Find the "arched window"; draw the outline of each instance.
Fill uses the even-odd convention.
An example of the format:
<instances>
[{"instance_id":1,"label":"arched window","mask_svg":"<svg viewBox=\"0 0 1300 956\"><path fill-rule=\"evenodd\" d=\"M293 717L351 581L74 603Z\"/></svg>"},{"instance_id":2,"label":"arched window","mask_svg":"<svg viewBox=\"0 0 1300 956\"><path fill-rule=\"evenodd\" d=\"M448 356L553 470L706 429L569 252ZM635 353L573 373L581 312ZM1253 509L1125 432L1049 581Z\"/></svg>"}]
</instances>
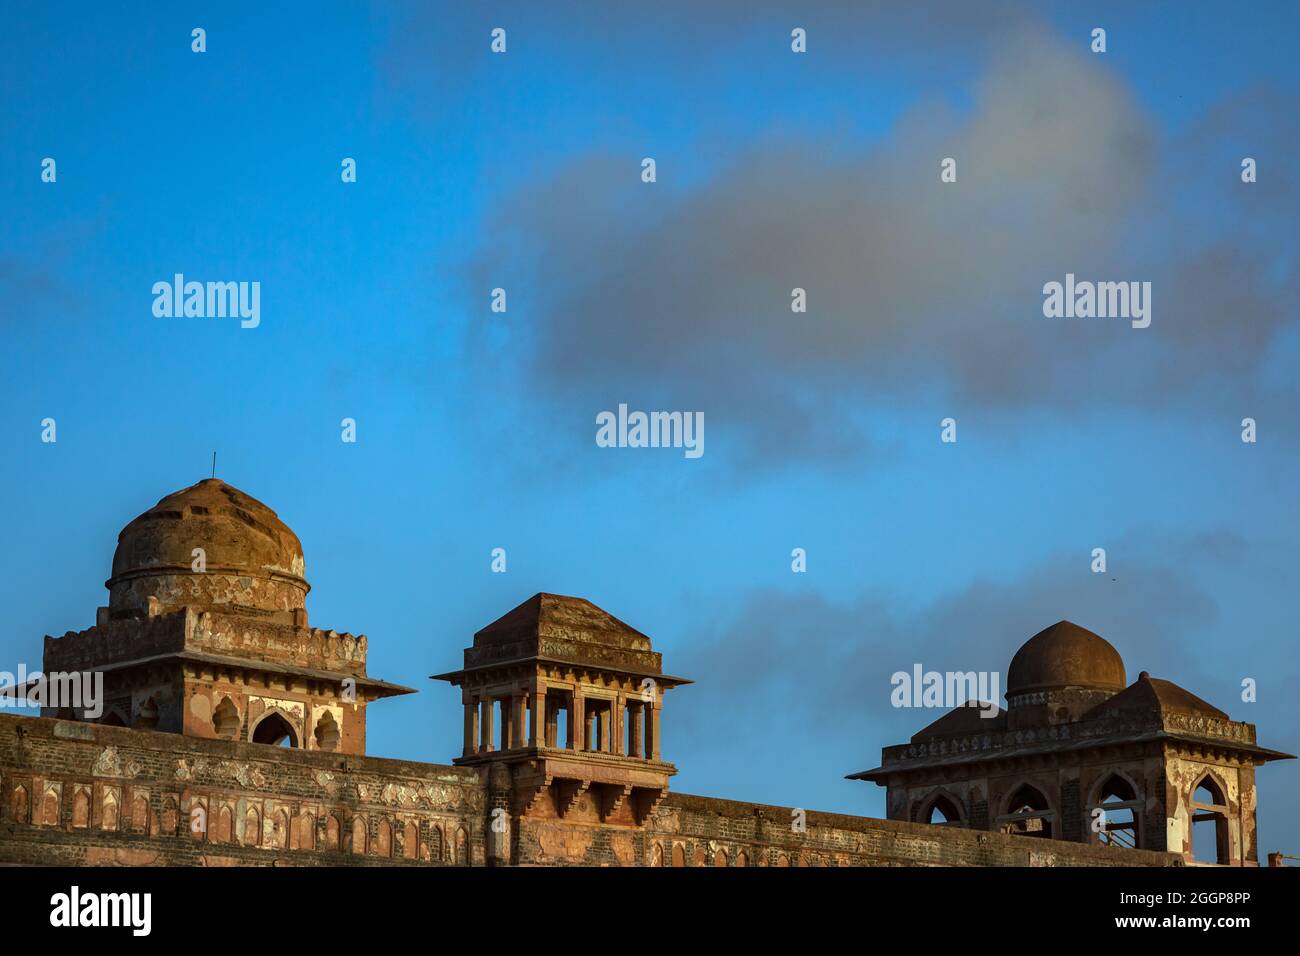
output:
<instances>
[{"instance_id":1,"label":"arched window","mask_svg":"<svg viewBox=\"0 0 1300 956\"><path fill-rule=\"evenodd\" d=\"M671 859L673 867L686 867L686 858L683 844L678 843L673 846Z\"/></svg>"},{"instance_id":2,"label":"arched window","mask_svg":"<svg viewBox=\"0 0 1300 956\"><path fill-rule=\"evenodd\" d=\"M1088 824L1090 832L1096 834L1096 841L1104 845L1131 848L1139 848L1139 814L1142 808L1142 801L1134 785L1123 775L1116 773L1106 778L1097 789L1093 806L1089 810Z\"/></svg>"},{"instance_id":3,"label":"arched window","mask_svg":"<svg viewBox=\"0 0 1300 956\"><path fill-rule=\"evenodd\" d=\"M1030 784L1024 783L1013 792L1006 805L1007 812L998 820L1004 833L1043 838L1051 838L1053 834L1053 814L1045 794Z\"/></svg>"},{"instance_id":4,"label":"arched window","mask_svg":"<svg viewBox=\"0 0 1300 956\"><path fill-rule=\"evenodd\" d=\"M229 697L224 697L216 709L213 716L213 723L215 731L220 738L234 739L238 736L240 727L240 719L238 711Z\"/></svg>"},{"instance_id":5,"label":"arched window","mask_svg":"<svg viewBox=\"0 0 1300 956\"><path fill-rule=\"evenodd\" d=\"M935 825L955 826L959 827L964 825L964 819L961 807L955 799L946 793L939 793L930 797L928 801L922 804L919 822Z\"/></svg>"},{"instance_id":6,"label":"arched window","mask_svg":"<svg viewBox=\"0 0 1300 956\"><path fill-rule=\"evenodd\" d=\"M1193 791L1192 800L1192 856L1199 862L1227 865L1232 862L1228 824L1228 809L1223 790L1213 776L1207 773L1199 781Z\"/></svg>"},{"instance_id":7,"label":"arched window","mask_svg":"<svg viewBox=\"0 0 1300 956\"><path fill-rule=\"evenodd\" d=\"M272 710L261 718L253 731L252 742L257 743L290 748L296 748L298 744L297 737L294 729L284 716L277 711Z\"/></svg>"},{"instance_id":8,"label":"arched window","mask_svg":"<svg viewBox=\"0 0 1300 956\"><path fill-rule=\"evenodd\" d=\"M135 728L140 729L151 730L156 729L159 723L159 709L152 695L142 703L136 717Z\"/></svg>"}]
</instances>

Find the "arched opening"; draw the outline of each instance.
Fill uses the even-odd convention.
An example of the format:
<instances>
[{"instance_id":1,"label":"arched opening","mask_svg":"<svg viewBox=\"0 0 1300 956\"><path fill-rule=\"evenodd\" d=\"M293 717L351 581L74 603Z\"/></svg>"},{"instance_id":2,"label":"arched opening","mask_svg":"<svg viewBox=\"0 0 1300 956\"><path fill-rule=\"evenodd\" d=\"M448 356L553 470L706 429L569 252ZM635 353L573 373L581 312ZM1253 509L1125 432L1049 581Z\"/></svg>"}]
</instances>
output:
<instances>
[{"instance_id":1,"label":"arched opening","mask_svg":"<svg viewBox=\"0 0 1300 956\"><path fill-rule=\"evenodd\" d=\"M322 750L333 751L337 749L340 737L339 728L332 714L328 711L318 720L314 734L317 748Z\"/></svg>"},{"instance_id":2,"label":"arched opening","mask_svg":"<svg viewBox=\"0 0 1300 956\"><path fill-rule=\"evenodd\" d=\"M1045 795L1031 784L1024 783L1014 791L1007 803L1007 812L999 819L1004 833L1041 838L1051 838L1053 831L1052 821L1053 813Z\"/></svg>"},{"instance_id":3,"label":"arched opening","mask_svg":"<svg viewBox=\"0 0 1300 956\"><path fill-rule=\"evenodd\" d=\"M1224 792L1212 775L1206 773L1194 788L1192 798L1192 856L1197 862L1227 865L1232 863L1228 825L1228 809Z\"/></svg>"},{"instance_id":4,"label":"arched opening","mask_svg":"<svg viewBox=\"0 0 1300 956\"><path fill-rule=\"evenodd\" d=\"M270 711L258 723L254 729L252 742L257 743L290 748L296 748L298 743L295 731L291 724L278 711Z\"/></svg>"},{"instance_id":5,"label":"arched opening","mask_svg":"<svg viewBox=\"0 0 1300 956\"><path fill-rule=\"evenodd\" d=\"M939 793L930 798L928 804L923 804L920 821L931 825L950 826L964 826L964 820L961 808L954 798L947 794Z\"/></svg>"},{"instance_id":6,"label":"arched opening","mask_svg":"<svg viewBox=\"0 0 1300 956\"><path fill-rule=\"evenodd\" d=\"M127 726L126 722L119 711L115 709L108 712L101 718L100 723L106 726L112 726L123 727Z\"/></svg>"},{"instance_id":7,"label":"arched opening","mask_svg":"<svg viewBox=\"0 0 1300 956\"><path fill-rule=\"evenodd\" d=\"M142 703L135 720L135 727L139 729L152 730L157 728L159 723L159 709L152 695Z\"/></svg>"},{"instance_id":8,"label":"arched opening","mask_svg":"<svg viewBox=\"0 0 1300 956\"><path fill-rule=\"evenodd\" d=\"M1106 778L1098 788L1094 805L1089 812L1089 826L1100 844L1124 848L1136 848L1140 845L1138 816L1143 805L1135 786L1123 775L1116 773Z\"/></svg>"},{"instance_id":9,"label":"arched opening","mask_svg":"<svg viewBox=\"0 0 1300 956\"><path fill-rule=\"evenodd\" d=\"M238 735L240 727L240 719L238 711L229 697L224 697L216 709L213 716L213 723L216 734L220 737L234 740Z\"/></svg>"}]
</instances>

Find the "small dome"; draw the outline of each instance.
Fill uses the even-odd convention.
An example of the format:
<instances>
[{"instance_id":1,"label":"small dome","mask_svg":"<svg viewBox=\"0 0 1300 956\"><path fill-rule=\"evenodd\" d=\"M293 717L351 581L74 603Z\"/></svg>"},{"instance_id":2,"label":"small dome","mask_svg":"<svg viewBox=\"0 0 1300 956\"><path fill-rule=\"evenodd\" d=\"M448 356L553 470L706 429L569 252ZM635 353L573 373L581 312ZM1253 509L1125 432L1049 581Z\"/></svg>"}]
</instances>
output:
<instances>
[{"instance_id":1,"label":"small dome","mask_svg":"<svg viewBox=\"0 0 1300 956\"><path fill-rule=\"evenodd\" d=\"M305 579L305 563L299 539L268 506L218 479L207 479L168 496L129 523L120 533L109 582L111 609L144 608L150 596L166 605L203 604L233 604L269 611L288 611L303 607L309 586ZM204 571L195 570L196 549L202 549Z\"/></svg>"},{"instance_id":2,"label":"small dome","mask_svg":"<svg viewBox=\"0 0 1300 956\"><path fill-rule=\"evenodd\" d=\"M1067 621L1060 621L1030 638L1017 652L1011 661L1007 677L1007 698L1023 692L1074 687L1119 691L1127 685L1124 665L1121 656L1109 642L1093 632Z\"/></svg>"}]
</instances>

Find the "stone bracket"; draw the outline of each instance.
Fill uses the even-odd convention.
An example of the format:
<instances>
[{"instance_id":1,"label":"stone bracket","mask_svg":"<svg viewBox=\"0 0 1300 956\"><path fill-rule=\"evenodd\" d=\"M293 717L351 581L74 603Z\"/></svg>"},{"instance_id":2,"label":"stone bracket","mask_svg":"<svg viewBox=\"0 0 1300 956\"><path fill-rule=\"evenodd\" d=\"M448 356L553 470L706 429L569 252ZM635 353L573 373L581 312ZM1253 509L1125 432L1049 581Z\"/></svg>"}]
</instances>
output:
<instances>
[{"instance_id":1,"label":"stone bracket","mask_svg":"<svg viewBox=\"0 0 1300 956\"><path fill-rule=\"evenodd\" d=\"M632 787L631 804L637 825L644 825L667 793L667 788L654 788Z\"/></svg>"},{"instance_id":2,"label":"stone bracket","mask_svg":"<svg viewBox=\"0 0 1300 956\"><path fill-rule=\"evenodd\" d=\"M616 813L626 800L633 789L631 785L607 784L594 784L598 797L598 805L602 822L607 820Z\"/></svg>"},{"instance_id":3,"label":"stone bracket","mask_svg":"<svg viewBox=\"0 0 1300 956\"><path fill-rule=\"evenodd\" d=\"M591 785L590 781L565 779L556 781L553 785L555 789L555 802L559 816L564 817L577 806L578 801Z\"/></svg>"}]
</instances>

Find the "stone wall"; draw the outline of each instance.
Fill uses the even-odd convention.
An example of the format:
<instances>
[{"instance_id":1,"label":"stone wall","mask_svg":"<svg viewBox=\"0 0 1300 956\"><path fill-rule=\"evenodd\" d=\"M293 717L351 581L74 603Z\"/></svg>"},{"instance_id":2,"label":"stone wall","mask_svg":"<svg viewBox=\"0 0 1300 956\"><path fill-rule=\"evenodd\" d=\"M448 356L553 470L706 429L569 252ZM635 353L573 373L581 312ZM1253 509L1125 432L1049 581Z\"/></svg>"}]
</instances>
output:
<instances>
[{"instance_id":1,"label":"stone wall","mask_svg":"<svg viewBox=\"0 0 1300 956\"><path fill-rule=\"evenodd\" d=\"M0 715L0 863L205 865L254 864L340 865L380 863L483 864L484 795L479 771L379 758L287 749L51 719Z\"/></svg>"},{"instance_id":2,"label":"stone wall","mask_svg":"<svg viewBox=\"0 0 1300 956\"><path fill-rule=\"evenodd\" d=\"M594 805L575 807L571 816L514 819L504 834L490 832L491 809L507 802L488 798L488 768L467 768L265 746L59 720L0 714L0 863L94 865L485 865L489 837L505 841L503 855L520 864L718 866L973 865L977 866L1174 865L1182 860L1169 854L1124 850L887 820L803 811L680 794L668 794L641 828L623 820L602 822Z\"/></svg>"}]
</instances>

